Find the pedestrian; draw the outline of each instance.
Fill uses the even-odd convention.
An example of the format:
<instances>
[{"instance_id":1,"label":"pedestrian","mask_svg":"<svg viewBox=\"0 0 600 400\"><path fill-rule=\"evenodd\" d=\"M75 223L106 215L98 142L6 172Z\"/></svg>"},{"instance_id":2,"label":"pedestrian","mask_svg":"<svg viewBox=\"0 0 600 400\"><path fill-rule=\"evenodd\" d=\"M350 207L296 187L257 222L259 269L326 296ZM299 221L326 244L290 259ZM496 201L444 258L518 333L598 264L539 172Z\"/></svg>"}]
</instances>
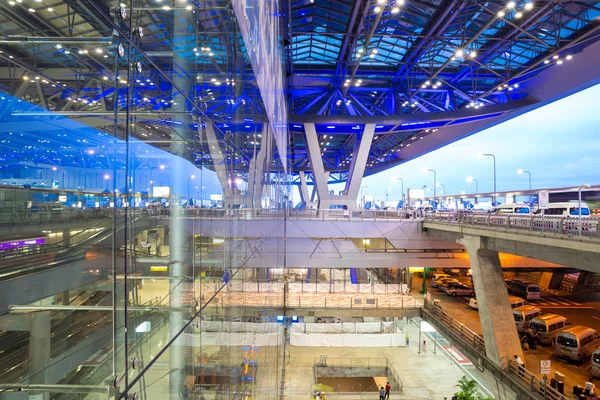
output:
<instances>
[{"instance_id":1,"label":"pedestrian","mask_svg":"<svg viewBox=\"0 0 600 400\"><path fill-rule=\"evenodd\" d=\"M514 355L514 359L518 366L519 375L522 376L524 376L525 365L523 361L518 355Z\"/></svg>"},{"instance_id":2,"label":"pedestrian","mask_svg":"<svg viewBox=\"0 0 600 400\"><path fill-rule=\"evenodd\" d=\"M385 400L389 400L390 393L391 387L389 382L387 382L385 388Z\"/></svg>"},{"instance_id":3,"label":"pedestrian","mask_svg":"<svg viewBox=\"0 0 600 400\"><path fill-rule=\"evenodd\" d=\"M379 398L380 400L384 400L385 398L385 390L383 386L380 389L379 394Z\"/></svg>"},{"instance_id":4,"label":"pedestrian","mask_svg":"<svg viewBox=\"0 0 600 400\"><path fill-rule=\"evenodd\" d=\"M586 382L585 387L585 394L586 396L591 398L595 398L595 384L591 383L591 378Z\"/></svg>"}]
</instances>

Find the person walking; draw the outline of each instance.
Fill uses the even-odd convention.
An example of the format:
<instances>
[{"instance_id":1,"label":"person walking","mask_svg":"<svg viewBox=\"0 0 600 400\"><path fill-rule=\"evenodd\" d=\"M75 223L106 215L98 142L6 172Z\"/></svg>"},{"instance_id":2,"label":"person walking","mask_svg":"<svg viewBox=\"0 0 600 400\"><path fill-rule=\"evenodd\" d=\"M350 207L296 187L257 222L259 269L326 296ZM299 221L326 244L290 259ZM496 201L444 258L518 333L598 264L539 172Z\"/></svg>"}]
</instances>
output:
<instances>
[{"instance_id":1,"label":"person walking","mask_svg":"<svg viewBox=\"0 0 600 400\"><path fill-rule=\"evenodd\" d=\"M385 398L385 390L383 386L382 386L379 391L379 398L380 400L384 400Z\"/></svg>"},{"instance_id":2,"label":"person walking","mask_svg":"<svg viewBox=\"0 0 600 400\"><path fill-rule=\"evenodd\" d=\"M389 400L390 393L391 387L389 382L387 382L385 388L385 400Z\"/></svg>"},{"instance_id":3,"label":"person walking","mask_svg":"<svg viewBox=\"0 0 600 400\"><path fill-rule=\"evenodd\" d=\"M517 364L518 364L518 368L519 374L520 376L524 376L525 365L523 361L518 355L514 355L514 359Z\"/></svg>"},{"instance_id":4,"label":"person walking","mask_svg":"<svg viewBox=\"0 0 600 400\"><path fill-rule=\"evenodd\" d=\"M595 398L595 384L591 382L591 378L586 382L585 387L585 394L586 396L591 398Z\"/></svg>"}]
</instances>

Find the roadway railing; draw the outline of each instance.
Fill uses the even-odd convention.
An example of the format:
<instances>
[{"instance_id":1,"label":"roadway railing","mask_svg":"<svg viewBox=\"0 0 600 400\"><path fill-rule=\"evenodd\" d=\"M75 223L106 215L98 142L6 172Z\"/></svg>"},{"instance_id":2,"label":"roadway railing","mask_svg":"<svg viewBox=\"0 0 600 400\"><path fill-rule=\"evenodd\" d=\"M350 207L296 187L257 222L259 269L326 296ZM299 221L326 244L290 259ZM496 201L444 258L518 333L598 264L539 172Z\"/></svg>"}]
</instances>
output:
<instances>
[{"instance_id":1,"label":"roadway railing","mask_svg":"<svg viewBox=\"0 0 600 400\"><path fill-rule=\"evenodd\" d=\"M568 235L578 235L580 223L577 217L522 215L475 214L457 213L449 212L447 213L431 213L426 215L424 219L427 222L434 222L449 223L492 228L499 228L514 229L535 232L544 232ZM600 238L600 230L599 228L600 220L586 217L581 220L581 236Z\"/></svg>"},{"instance_id":2,"label":"roadway railing","mask_svg":"<svg viewBox=\"0 0 600 400\"><path fill-rule=\"evenodd\" d=\"M315 210L279 209L250 209L246 208L234 209L177 208L177 216L182 217L204 219L232 219L236 220L273 219L334 221L341 220L345 221L350 220L363 221L361 220L376 221L399 220L408 219L411 215L404 210L352 210L354 211L339 209ZM157 217L164 217L173 214L172 210L165 208L149 210L150 216Z\"/></svg>"},{"instance_id":3,"label":"roadway railing","mask_svg":"<svg viewBox=\"0 0 600 400\"><path fill-rule=\"evenodd\" d=\"M422 309L422 314L437 328L444 328L440 333L450 336L452 340L465 346L478 355L480 367L487 369L498 378L512 386L513 390L518 388L522 394L526 395L528 398L537 400L541 395L544 399L557 400L567 400L568 398L551 387L547 386L547 382L540 378L530 371L523 367L519 367L517 363L512 359L508 359L507 365L503 368L499 366L487 357L483 338L446 313L439 305L434 302L426 300Z\"/></svg>"}]
</instances>

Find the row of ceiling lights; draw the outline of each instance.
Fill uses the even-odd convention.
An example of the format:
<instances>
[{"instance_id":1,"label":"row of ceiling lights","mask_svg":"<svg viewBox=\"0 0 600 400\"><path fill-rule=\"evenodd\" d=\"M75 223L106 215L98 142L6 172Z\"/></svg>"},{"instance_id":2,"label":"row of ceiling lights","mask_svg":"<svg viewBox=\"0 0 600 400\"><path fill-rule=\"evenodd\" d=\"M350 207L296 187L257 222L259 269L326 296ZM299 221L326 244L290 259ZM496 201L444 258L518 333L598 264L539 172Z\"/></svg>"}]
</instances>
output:
<instances>
[{"instance_id":1,"label":"row of ceiling lights","mask_svg":"<svg viewBox=\"0 0 600 400\"><path fill-rule=\"evenodd\" d=\"M387 0L377 0L378 5L374 7L373 11L376 13L379 13L383 11L386 5L389 5L392 7L390 11L393 14L397 14L400 10L400 8L398 8L404 4L404 0L397 0L394 2L390 2L390 5Z\"/></svg>"}]
</instances>

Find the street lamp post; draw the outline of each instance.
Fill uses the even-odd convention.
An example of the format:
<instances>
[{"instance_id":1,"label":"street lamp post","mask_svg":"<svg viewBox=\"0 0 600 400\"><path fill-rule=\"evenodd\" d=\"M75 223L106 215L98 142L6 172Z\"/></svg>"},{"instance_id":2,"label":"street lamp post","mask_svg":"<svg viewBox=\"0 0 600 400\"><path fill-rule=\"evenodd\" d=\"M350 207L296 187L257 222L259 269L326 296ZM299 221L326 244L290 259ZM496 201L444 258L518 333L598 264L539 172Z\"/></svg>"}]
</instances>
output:
<instances>
[{"instance_id":1,"label":"street lamp post","mask_svg":"<svg viewBox=\"0 0 600 400\"><path fill-rule=\"evenodd\" d=\"M578 187L578 216L579 220L578 227L578 233L580 237L582 234L582 189L584 188L588 188L591 186L586 184L583 184Z\"/></svg>"},{"instance_id":2,"label":"street lamp post","mask_svg":"<svg viewBox=\"0 0 600 400\"><path fill-rule=\"evenodd\" d=\"M391 188L387 188L385 191L386 199L386 204L388 203L389 197L389 192L391 192Z\"/></svg>"},{"instance_id":3,"label":"street lamp post","mask_svg":"<svg viewBox=\"0 0 600 400\"><path fill-rule=\"evenodd\" d=\"M395 177L391 178L394 180L392 181L401 181L401 192L402 208L406 208L404 206L405 200L404 196L403 179L398 177L393 176Z\"/></svg>"},{"instance_id":4,"label":"street lamp post","mask_svg":"<svg viewBox=\"0 0 600 400\"><path fill-rule=\"evenodd\" d=\"M108 181L110 178L111 177L107 174L106 174L103 176L106 182L106 189L108 192Z\"/></svg>"},{"instance_id":5,"label":"street lamp post","mask_svg":"<svg viewBox=\"0 0 600 400\"><path fill-rule=\"evenodd\" d=\"M437 186L442 188L441 196L442 194L442 196L446 193L445 189L445 185L440 183L438 183Z\"/></svg>"},{"instance_id":6,"label":"street lamp post","mask_svg":"<svg viewBox=\"0 0 600 400\"><path fill-rule=\"evenodd\" d=\"M432 169L426 169L428 170L426 171L433 172L434 178L434 183L433 187L434 195L434 199L436 196L436 187L437 185L436 178L437 180L436 171Z\"/></svg>"},{"instance_id":7,"label":"street lamp post","mask_svg":"<svg viewBox=\"0 0 600 400\"><path fill-rule=\"evenodd\" d=\"M364 199L363 190L364 188L368 188L368 186L362 186L361 189L361 200L362 206L360 207L364 209L365 203Z\"/></svg>"},{"instance_id":8,"label":"street lamp post","mask_svg":"<svg viewBox=\"0 0 600 400\"><path fill-rule=\"evenodd\" d=\"M529 190L532 190L531 177L531 173L528 171L521 169L520 169L516 172L521 175L525 173L528 174L529 184Z\"/></svg>"},{"instance_id":9,"label":"street lamp post","mask_svg":"<svg viewBox=\"0 0 600 400\"><path fill-rule=\"evenodd\" d=\"M475 194L479 193L478 192L478 180L470 176L466 179L468 183L476 182L475 183Z\"/></svg>"},{"instance_id":10,"label":"street lamp post","mask_svg":"<svg viewBox=\"0 0 600 400\"><path fill-rule=\"evenodd\" d=\"M188 205L190 201L190 180L195 179L195 174L194 176L193 174L189 176L187 184L187 193Z\"/></svg>"},{"instance_id":11,"label":"street lamp post","mask_svg":"<svg viewBox=\"0 0 600 400\"><path fill-rule=\"evenodd\" d=\"M480 154L483 156L488 156L493 158L493 189L494 191L492 201L493 204L491 205L495 205L496 201L496 159L494 154L489 153Z\"/></svg>"}]
</instances>

